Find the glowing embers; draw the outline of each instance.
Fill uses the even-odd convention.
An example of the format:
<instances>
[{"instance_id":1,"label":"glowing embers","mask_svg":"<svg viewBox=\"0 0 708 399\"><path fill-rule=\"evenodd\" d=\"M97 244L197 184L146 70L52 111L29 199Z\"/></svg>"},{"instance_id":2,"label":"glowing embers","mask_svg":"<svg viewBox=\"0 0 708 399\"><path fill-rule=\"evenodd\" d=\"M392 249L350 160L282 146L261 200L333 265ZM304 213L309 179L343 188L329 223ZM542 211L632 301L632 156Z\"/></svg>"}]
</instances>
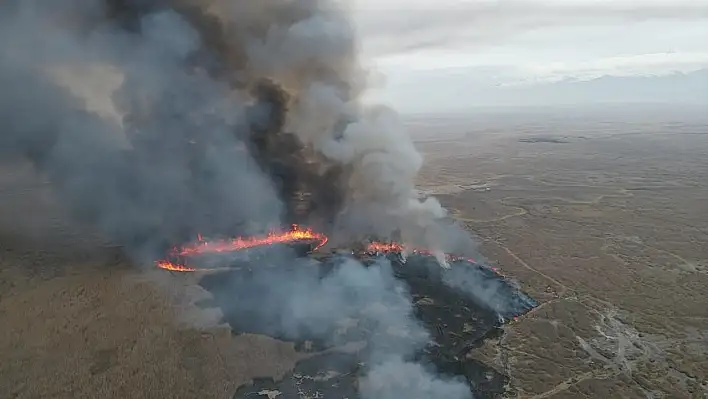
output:
<instances>
[{"instance_id":1,"label":"glowing embers","mask_svg":"<svg viewBox=\"0 0 708 399\"><path fill-rule=\"evenodd\" d=\"M160 268L165 270L179 272L193 272L198 271L198 269L186 266L173 261L167 260L160 260L156 261L156 265ZM212 270L211 268L207 270Z\"/></svg>"},{"instance_id":2,"label":"glowing embers","mask_svg":"<svg viewBox=\"0 0 708 399\"><path fill-rule=\"evenodd\" d=\"M368 243L364 251L369 254L388 254L392 253L400 255L404 258L411 254L420 255L435 256L439 253L426 249L408 247L402 244L394 242L375 242L377 241ZM452 255L439 252L444 257L446 261L452 261L462 259ZM475 261L470 259L471 263Z\"/></svg>"},{"instance_id":3,"label":"glowing embers","mask_svg":"<svg viewBox=\"0 0 708 399\"><path fill-rule=\"evenodd\" d=\"M218 254L230 255L236 259L244 256L239 256L242 251L281 244L296 247L301 246L305 248L306 252L312 252L323 246L328 240L327 236L309 229L304 229L294 224L289 231L281 232L271 232L264 236L240 237L224 240L205 240L199 235L196 242L173 248L165 259L157 261L156 265L160 268L171 271L182 272L211 271L229 269L229 267L219 266L192 266L190 260L194 258Z\"/></svg>"},{"instance_id":4,"label":"glowing embers","mask_svg":"<svg viewBox=\"0 0 708 399\"><path fill-rule=\"evenodd\" d=\"M407 258L411 255L423 255L435 258L439 266L445 269L449 269L451 262L462 260L467 260L470 262L475 263L474 259L467 259L459 257L439 251L433 251L426 249L416 248L412 248L399 243L391 242L370 242L365 249L365 253L374 255L379 254L397 254L405 264Z\"/></svg>"}]
</instances>

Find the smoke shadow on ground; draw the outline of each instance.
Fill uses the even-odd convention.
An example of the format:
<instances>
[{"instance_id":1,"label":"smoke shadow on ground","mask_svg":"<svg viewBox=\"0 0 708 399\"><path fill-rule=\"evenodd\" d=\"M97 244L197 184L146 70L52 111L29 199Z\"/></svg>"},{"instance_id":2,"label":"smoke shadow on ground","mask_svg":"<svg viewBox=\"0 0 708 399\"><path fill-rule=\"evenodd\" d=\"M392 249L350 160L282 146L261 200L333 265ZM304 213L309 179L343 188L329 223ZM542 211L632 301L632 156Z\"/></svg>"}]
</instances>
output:
<instances>
[{"instance_id":1,"label":"smoke shadow on ground","mask_svg":"<svg viewBox=\"0 0 708 399\"><path fill-rule=\"evenodd\" d=\"M273 255L271 262L260 260L258 264L202 277L200 285L213 294L212 305L220 307L234 334L256 333L293 343L304 357L286 377L278 381L268 378L255 379L251 385L240 387L233 398L255 398L278 394L278 398L320 397L325 398L360 398L359 383L365 376L368 362L373 359L369 346L394 345L407 346L406 341L413 340L410 331L396 331L397 323L382 329L378 320L367 319L367 311L354 314L345 309L340 315L323 315L320 323L305 322L295 331L282 320L291 317L263 308L278 305L278 298L285 300L289 284L303 284L303 278L325 280L337 273L342 264L342 255L331 255L286 260L286 253ZM366 268L378 267L383 259L390 261L392 277L404 287L412 305L412 316L428 333L427 342L405 357L405 361L415 362L436 375L465 381L475 398L492 398L502 395L508 378L486 365L470 358L468 354L486 339L499 335L502 323L535 307L535 302L504 279L486 267L467 261L453 261L453 268L468 268L460 284L449 284L447 275L451 271L443 271L430 256L412 255L405 263L395 253L384 256L359 256L355 259ZM351 303L369 309L386 302L380 298L364 299L351 297ZM493 295L474 296L469 290L472 279L475 287L499 287ZM279 280L269 282L264 276L270 276ZM394 284L390 289L395 291L399 286ZM380 335L392 335L383 340ZM345 349L362 345L355 350ZM394 348L391 352L401 353Z\"/></svg>"}]
</instances>

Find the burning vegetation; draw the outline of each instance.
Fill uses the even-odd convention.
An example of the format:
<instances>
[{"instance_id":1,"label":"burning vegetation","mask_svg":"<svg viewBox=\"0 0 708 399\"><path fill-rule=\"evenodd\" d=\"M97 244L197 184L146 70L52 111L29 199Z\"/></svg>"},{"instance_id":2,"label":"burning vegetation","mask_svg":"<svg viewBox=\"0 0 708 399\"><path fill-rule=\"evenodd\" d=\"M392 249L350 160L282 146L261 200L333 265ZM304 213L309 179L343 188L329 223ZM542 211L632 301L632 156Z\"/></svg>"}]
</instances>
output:
<instances>
[{"instance_id":1,"label":"burning vegetation","mask_svg":"<svg viewBox=\"0 0 708 399\"><path fill-rule=\"evenodd\" d=\"M196 242L170 250L169 260L157 261L158 266L169 271L186 272L210 271L200 283L213 294L235 334L248 333L263 334L294 343L299 350L312 353L296 365L295 370L280 381L260 378L238 390L234 399L269 394L286 397L380 398L397 397L410 390L410 397L424 399L448 390L452 397L466 398L471 392L477 397L495 397L503 393L508 378L467 355L483 340L498 333L501 325L515 321L537 303L504 278L496 268L484 266L469 258L446 254L444 269L432 252L424 249L411 249L399 243L372 241L359 246L354 251L332 251L323 248L328 241L327 235L294 225L290 230L259 236L220 240L209 240L199 236ZM404 358L393 357L387 365L369 363L382 353L397 354L403 347ZM412 305L410 316L402 319L395 309L408 306L408 294ZM401 370L407 370L403 378L413 378L405 389L395 382ZM441 379L426 383L426 370L436 370ZM218 257L217 267L200 265L205 257ZM363 347L353 352L343 351L339 348L365 343ZM287 263L283 265L280 254L294 251L295 256L286 256ZM385 282L381 289L370 291L369 285L380 283ZM233 305L233 292L238 292L239 304ZM310 295L293 294L305 289ZM241 257L222 255L235 253L246 255ZM335 303L323 307L322 301Z\"/></svg>"},{"instance_id":2,"label":"burning vegetation","mask_svg":"<svg viewBox=\"0 0 708 399\"><path fill-rule=\"evenodd\" d=\"M310 247L308 251L315 251L326 244L328 240L326 235L315 232L311 229L302 229L297 225L293 225L291 230L283 232L271 232L264 236L240 237L230 239L206 240L199 234L197 241L183 246L175 247L169 252L166 259L155 261L159 268L171 271L183 272L211 271L228 269L228 266L215 269L208 267L190 267L185 264L188 258L212 254L230 253L240 251L245 251L258 247L266 247L281 244L305 244Z\"/></svg>"},{"instance_id":3,"label":"burning vegetation","mask_svg":"<svg viewBox=\"0 0 708 399\"><path fill-rule=\"evenodd\" d=\"M293 245L302 244L308 246L307 253L315 252L326 244L329 239L325 234L316 232L309 228L302 228L298 225L293 225L289 231L272 231L263 236L238 237L229 239L208 240L198 233L196 241L184 245L172 247L166 258L155 262L158 267L166 270L184 272L211 271L227 269L227 265L218 269L186 266L186 262L190 258L211 254L234 253L240 251L245 251L258 247L266 247L281 244ZM398 254L404 263L409 255L422 255L436 257L441 267L449 268L449 262L462 260L463 258L448 254L443 254L441 261L439 256L432 251L426 249L410 248L402 244L393 242L381 242L373 241L365 244L360 252L364 254ZM474 262L471 258L466 260Z\"/></svg>"},{"instance_id":4,"label":"burning vegetation","mask_svg":"<svg viewBox=\"0 0 708 399\"><path fill-rule=\"evenodd\" d=\"M1 136L3 149L23 155L51 180L57 196L80 222L95 226L141 261L161 255L166 249L188 242L198 234L213 237L257 236L290 224L310 225L334 238L356 240L371 235L403 242L406 246L430 248L444 265L444 252L454 251L449 237L463 233L461 228L444 223L446 212L434 198L418 198L413 181L423 161L392 110L362 104L366 73L357 58L357 39L346 10L337 1L281 1L236 2L225 0L92 0L89 7L79 7L74 0L59 0L49 8L30 2L10 1L3 15L1 80L6 92L18 94L2 104L2 111L9 126ZM60 77L88 73L117 82L103 100L120 124L86 108L96 95L80 81L62 81ZM41 60L32 51L20 51L42 42Z\"/></svg>"}]
</instances>

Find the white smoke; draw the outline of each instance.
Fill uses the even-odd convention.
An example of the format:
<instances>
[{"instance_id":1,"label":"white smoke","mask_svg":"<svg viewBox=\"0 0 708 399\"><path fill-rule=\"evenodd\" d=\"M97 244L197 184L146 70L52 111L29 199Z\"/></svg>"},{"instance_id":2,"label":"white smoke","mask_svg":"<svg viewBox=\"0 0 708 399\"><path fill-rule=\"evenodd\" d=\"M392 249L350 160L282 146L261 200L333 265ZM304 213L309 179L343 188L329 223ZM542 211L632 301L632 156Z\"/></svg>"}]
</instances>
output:
<instances>
[{"instance_id":1,"label":"white smoke","mask_svg":"<svg viewBox=\"0 0 708 399\"><path fill-rule=\"evenodd\" d=\"M360 393L364 399L396 399L400 398L423 399L437 398L454 399L471 399L470 387L462 377L456 378L439 375L437 371L410 360L415 354L429 344L431 337L414 315L414 306L407 286L395 277L390 262L382 259L367 267L352 259L342 259L323 279L314 261L296 260L293 269L275 272L265 268L257 269L248 279L236 274L229 285L240 294L239 300L221 302L222 309L239 323L250 328L291 339L316 339L333 340L336 346L348 341L332 331L340 331L345 337L349 328L366 330L368 346L363 352L364 372L359 382ZM259 309L255 315L252 309Z\"/></svg>"},{"instance_id":2,"label":"white smoke","mask_svg":"<svg viewBox=\"0 0 708 399\"><path fill-rule=\"evenodd\" d=\"M385 362L376 365L360 383L360 389L363 396L372 399L397 399L401 398L416 399L444 398L467 399L473 399L467 385L459 381L437 377L432 374L421 365L416 363L407 362L400 358L392 357Z\"/></svg>"}]
</instances>

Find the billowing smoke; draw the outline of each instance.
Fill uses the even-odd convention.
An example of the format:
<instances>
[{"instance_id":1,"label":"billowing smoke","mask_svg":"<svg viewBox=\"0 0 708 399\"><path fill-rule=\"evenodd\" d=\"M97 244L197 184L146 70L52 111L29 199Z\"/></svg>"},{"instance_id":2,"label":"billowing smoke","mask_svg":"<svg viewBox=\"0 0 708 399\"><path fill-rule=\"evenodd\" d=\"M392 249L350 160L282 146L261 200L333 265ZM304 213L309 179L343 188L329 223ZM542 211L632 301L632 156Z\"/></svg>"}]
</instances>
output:
<instances>
[{"instance_id":1,"label":"billowing smoke","mask_svg":"<svg viewBox=\"0 0 708 399\"><path fill-rule=\"evenodd\" d=\"M29 157L42 172L50 175L61 197L81 218L99 226L113 238L126 245L157 241L174 242L193 237L195 232L225 234L251 232L286 223L303 222L349 234L376 234L387 238L394 234L409 244L443 249L439 231L445 211L435 199L418 200L413 182L423 160L390 108L364 106L360 100L368 76L357 60L357 40L344 6L333 1L308 0L288 1L165 0L161 1L111 0L41 2L32 0L7 2L2 17L2 78L3 145Z\"/></svg>"},{"instance_id":2,"label":"billowing smoke","mask_svg":"<svg viewBox=\"0 0 708 399\"><path fill-rule=\"evenodd\" d=\"M443 249L451 229L442 221L446 212L435 199L418 200L413 182L423 160L391 109L364 106L360 100L368 76L357 61L357 40L344 5L328 0L7 0L0 15L0 151L4 157L27 158L51 183L56 196L78 221L94 226L141 261L162 255L165 247L193 239L198 232L207 235L253 234L296 221L329 229L345 236L375 235L399 238L407 244ZM290 313L280 306L275 314L292 316L289 326L315 328L329 311L316 306L336 306L340 314L359 302L348 302L350 298L380 298L388 308L380 315L382 327L410 329L418 339L400 347L373 348L373 366L360 388L367 398L427 397L466 398L470 392L457 382L438 378L416 363L408 363L407 356L424 341L424 330L412 322L410 299L384 266L369 269L349 264L328 280L290 285L296 291L279 305L299 306ZM390 380L401 382L389 391L378 386ZM263 314L274 311L257 304Z\"/></svg>"},{"instance_id":3,"label":"billowing smoke","mask_svg":"<svg viewBox=\"0 0 708 399\"><path fill-rule=\"evenodd\" d=\"M396 399L400 398L423 399L436 398L469 399L473 396L464 378L438 375L432 367L415 361L415 355L431 341L429 334L416 318L408 287L394 275L392 266L388 260L382 259L367 267L350 258L335 259L333 269L323 277L316 261L309 259L297 259L287 268L259 268L251 274L234 273L226 286L239 294L239 300L222 301L221 306L231 322L246 331L265 332L271 336L293 340L319 340L336 347L359 340L368 342L363 358L366 365L358 386L362 397L368 399Z\"/></svg>"},{"instance_id":4,"label":"billowing smoke","mask_svg":"<svg viewBox=\"0 0 708 399\"><path fill-rule=\"evenodd\" d=\"M276 110L260 111L261 105L241 92L232 90L229 84L189 67L192 55L202 48L198 32L181 16L169 10L146 14L140 20L140 34L123 29L104 17L103 3L93 2L94 8L66 0L49 5L45 2L17 2L1 14L0 79L4 89L0 97L2 150L26 155L41 173L48 175L57 195L80 221L94 225L116 242L125 246L136 255L155 256L162 246L192 238L196 232L253 232L280 224L282 205L274 184L249 150L251 125L267 126ZM112 111L120 116L118 121L87 109L93 98L79 96L66 71L79 75L93 72L109 76L116 75L121 84L110 92Z\"/></svg>"}]
</instances>

